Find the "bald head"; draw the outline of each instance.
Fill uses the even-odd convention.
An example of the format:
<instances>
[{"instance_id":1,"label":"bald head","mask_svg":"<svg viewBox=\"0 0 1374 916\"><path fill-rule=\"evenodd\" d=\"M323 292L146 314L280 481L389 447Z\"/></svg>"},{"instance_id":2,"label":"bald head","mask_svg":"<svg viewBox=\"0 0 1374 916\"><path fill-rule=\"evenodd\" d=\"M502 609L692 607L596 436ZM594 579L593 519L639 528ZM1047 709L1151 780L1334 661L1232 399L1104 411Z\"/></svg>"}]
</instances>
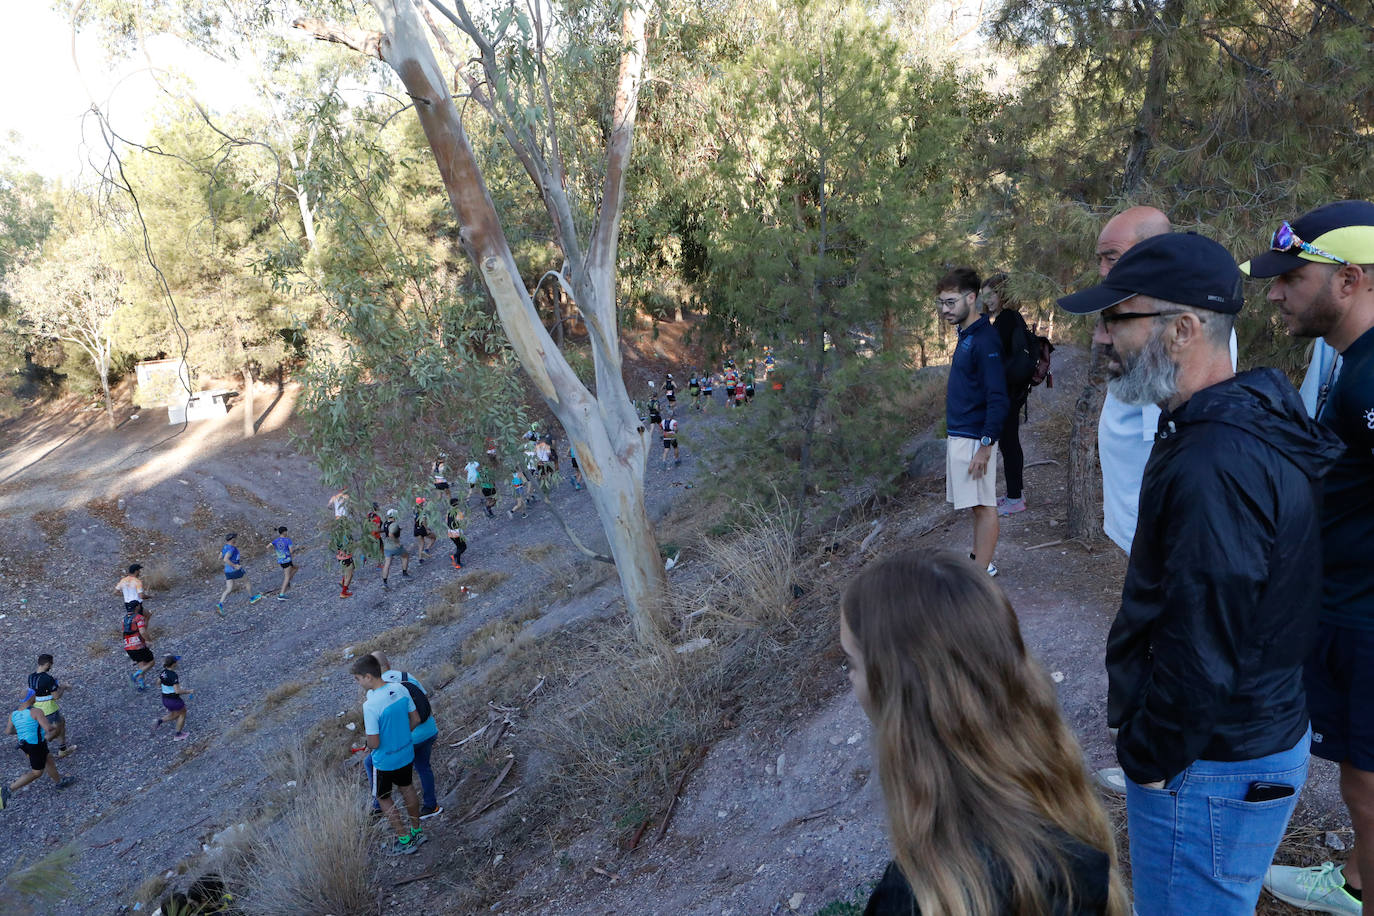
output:
<instances>
[{"instance_id":1,"label":"bald head","mask_svg":"<svg viewBox=\"0 0 1374 916\"><path fill-rule=\"evenodd\" d=\"M1128 209L1110 219L1103 228L1098 238L1096 248L1100 276L1104 278L1124 253L1145 239L1171 232L1172 228L1168 217L1157 208L1146 206L1136 206Z\"/></svg>"}]
</instances>

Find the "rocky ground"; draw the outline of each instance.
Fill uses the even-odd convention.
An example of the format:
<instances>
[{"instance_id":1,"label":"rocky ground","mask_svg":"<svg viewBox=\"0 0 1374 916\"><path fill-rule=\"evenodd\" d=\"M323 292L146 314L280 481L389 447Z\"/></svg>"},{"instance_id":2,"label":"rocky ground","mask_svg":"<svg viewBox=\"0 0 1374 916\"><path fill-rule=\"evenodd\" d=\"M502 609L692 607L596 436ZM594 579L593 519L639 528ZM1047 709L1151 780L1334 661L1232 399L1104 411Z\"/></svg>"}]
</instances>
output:
<instances>
[{"instance_id":1,"label":"rocky ground","mask_svg":"<svg viewBox=\"0 0 1374 916\"><path fill-rule=\"evenodd\" d=\"M360 571L352 600L337 598L337 567L318 544L330 514L316 473L289 443L290 387L253 440L242 440L238 413L179 432L151 411L108 431L97 413L12 422L0 458L0 578L8 599L0 604L0 681L19 689L38 652L51 652L68 693L62 702L78 752L60 765L78 781L60 794L45 782L23 788L0 818L0 874L65 843L77 845L77 890L56 913L103 914L134 906L140 883L190 860L215 831L240 821L289 775L284 750L300 739L344 741L315 727L353 712L360 696L346 669L346 650L383 631L422 621L443 587L470 573L509 572L505 584L472 598L454 622L429 626L398 661L413 670L444 671L462 691L466 673L442 668L472 633L524 606L535 609L526 625L534 635L617 611L614 583L578 582L575 599L562 599L572 567L562 534L541 505L526 519L487 521L472 511L467 570L458 574L440 555L383 593L375 566ZM846 689L838 651L815 660L819 700L805 713L736 730L713 746L687 782L667 833L626 854L604 830L591 829L545 850L503 849L493 818L433 824L434 841L417 856L388 866L380 877L380 910L413 915L453 913L458 889L444 886L449 843L481 837L493 872L508 869L489 911L564 916L607 913L746 914L789 912L839 914L876 879L886 858L881 805L868 746L869 726ZM1093 764L1112 763L1103 720L1103 648L1125 563L1115 547L1052 543L1064 537L1062 449L1082 358L1065 346L1056 355L1056 389L1036 391L1026 431L1029 511L1005 521L997 561L1029 644L1060 684L1061 701ZM122 566L135 560L167 569L170 588L152 597L154 651L181 654L183 678L194 690L186 743L147 731L160 706L155 692L135 692L118 639L120 604L113 588ZM236 528L254 585L274 588L280 578L264 544L280 523L305 547L290 601L230 599L228 618L216 617L213 603L223 583L214 559L224 528ZM961 546L969 539L966 522L945 512L940 480L909 485L866 556L910 544ZM1329 769L1317 765L1295 822L1309 829L1290 855L1311 862L1323 852L1310 840L1345 824ZM650 511L659 519L681 502L698 469L689 450L680 469L649 468ZM597 523L585 496L565 488L560 503L583 537L596 538ZM444 744L459 738L457 722L445 724ZM14 753L7 778L19 775L24 760Z\"/></svg>"}]
</instances>

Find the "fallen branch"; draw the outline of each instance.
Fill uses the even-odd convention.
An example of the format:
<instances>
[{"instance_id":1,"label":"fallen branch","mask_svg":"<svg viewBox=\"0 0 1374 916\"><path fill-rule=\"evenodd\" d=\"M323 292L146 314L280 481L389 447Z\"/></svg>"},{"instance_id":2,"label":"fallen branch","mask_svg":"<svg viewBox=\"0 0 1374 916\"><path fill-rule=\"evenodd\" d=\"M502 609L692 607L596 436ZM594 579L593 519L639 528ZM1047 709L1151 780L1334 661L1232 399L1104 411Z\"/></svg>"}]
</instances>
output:
<instances>
[{"instance_id":1,"label":"fallen branch","mask_svg":"<svg viewBox=\"0 0 1374 916\"><path fill-rule=\"evenodd\" d=\"M455 743L448 745L452 748L457 748L462 746L479 737L491 727L492 723L490 721L478 729L465 738Z\"/></svg>"},{"instance_id":2,"label":"fallen branch","mask_svg":"<svg viewBox=\"0 0 1374 916\"><path fill-rule=\"evenodd\" d=\"M516 763L513 755L501 772L482 794L467 815L463 816L462 821L470 820L487 807L487 802L503 782Z\"/></svg>"},{"instance_id":3,"label":"fallen branch","mask_svg":"<svg viewBox=\"0 0 1374 916\"><path fill-rule=\"evenodd\" d=\"M525 701L527 701L533 697L543 686L546 680L545 676L541 676L536 684L525 696Z\"/></svg>"},{"instance_id":4,"label":"fallen branch","mask_svg":"<svg viewBox=\"0 0 1374 916\"><path fill-rule=\"evenodd\" d=\"M481 808L471 812L464 820L468 820L484 812L495 805L519 792L521 787L516 787L492 799L483 805Z\"/></svg>"},{"instance_id":5,"label":"fallen branch","mask_svg":"<svg viewBox=\"0 0 1374 916\"><path fill-rule=\"evenodd\" d=\"M1060 545L1066 542L1064 538L1057 540L1036 545L1026 548L1028 550L1035 550Z\"/></svg>"},{"instance_id":6,"label":"fallen branch","mask_svg":"<svg viewBox=\"0 0 1374 916\"><path fill-rule=\"evenodd\" d=\"M393 887L398 887L423 880L435 877L435 872L425 872L417 875L401 879L393 883Z\"/></svg>"},{"instance_id":7,"label":"fallen branch","mask_svg":"<svg viewBox=\"0 0 1374 916\"><path fill-rule=\"evenodd\" d=\"M815 810L805 815L794 818L785 824L783 829L790 829L820 817L840 804L843 798L831 804Z\"/></svg>"},{"instance_id":8,"label":"fallen branch","mask_svg":"<svg viewBox=\"0 0 1374 916\"><path fill-rule=\"evenodd\" d=\"M951 511L946 513L940 519L915 536L918 539L942 527L951 521L956 514Z\"/></svg>"},{"instance_id":9,"label":"fallen branch","mask_svg":"<svg viewBox=\"0 0 1374 916\"><path fill-rule=\"evenodd\" d=\"M637 848L651 822L651 818L646 818L639 826L629 840L628 849L629 852L634 852Z\"/></svg>"},{"instance_id":10,"label":"fallen branch","mask_svg":"<svg viewBox=\"0 0 1374 916\"><path fill-rule=\"evenodd\" d=\"M676 807L676 803L682 792L688 777L703 761L708 747L704 746L699 749L692 762L684 770L680 776L663 817L660 827L655 840L656 844L663 840Z\"/></svg>"},{"instance_id":11,"label":"fallen branch","mask_svg":"<svg viewBox=\"0 0 1374 916\"><path fill-rule=\"evenodd\" d=\"M1027 469L1039 466L1052 464L1055 465L1060 465L1059 461L1055 459L1042 459L1037 461L1026 463L1023 469Z\"/></svg>"},{"instance_id":12,"label":"fallen branch","mask_svg":"<svg viewBox=\"0 0 1374 916\"><path fill-rule=\"evenodd\" d=\"M860 544L858 550L859 554L865 552L873 541L884 529L882 522L876 522L873 529L863 540Z\"/></svg>"},{"instance_id":13,"label":"fallen branch","mask_svg":"<svg viewBox=\"0 0 1374 916\"><path fill-rule=\"evenodd\" d=\"M106 847L122 841L123 837L121 836L105 842L97 844L90 844L87 848L94 849L98 849Z\"/></svg>"}]
</instances>

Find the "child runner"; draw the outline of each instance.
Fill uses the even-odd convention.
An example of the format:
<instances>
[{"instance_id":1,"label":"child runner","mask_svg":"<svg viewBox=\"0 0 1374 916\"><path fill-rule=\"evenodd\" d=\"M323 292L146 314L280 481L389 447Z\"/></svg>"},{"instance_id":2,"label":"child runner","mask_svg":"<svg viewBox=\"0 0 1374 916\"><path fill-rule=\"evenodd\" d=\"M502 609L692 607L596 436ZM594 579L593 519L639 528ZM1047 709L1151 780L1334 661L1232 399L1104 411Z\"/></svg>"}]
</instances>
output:
<instances>
[{"instance_id":1,"label":"child runner","mask_svg":"<svg viewBox=\"0 0 1374 916\"><path fill-rule=\"evenodd\" d=\"M675 467L681 463L678 451L677 433L678 421L673 417L665 419L661 427L663 451L663 468L668 466L669 449L673 454Z\"/></svg>"},{"instance_id":2,"label":"child runner","mask_svg":"<svg viewBox=\"0 0 1374 916\"><path fill-rule=\"evenodd\" d=\"M255 593L240 561L240 551L234 543L237 536L234 531L225 535L225 541L220 554L224 567L224 573L226 584L217 604L217 614L224 616L223 603L236 588L241 580L250 597L249 604L254 604L264 596L260 593Z\"/></svg>"},{"instance_id":3,"label":"child runner","mask_svg":"<svg viewBox=\"0 0 1374 916\"><path fill-rule=\"evenodd\" d=\"M413 853L426 839L420 826L419 800L413 785L413 764L415 756L411 731L421 724L416 705L405 688L382 680L382 669L377 659L370 654L356 659L350 670L355 680L366 692L363 708L365 746L373 751L369 756L372 794L396 832L396 838L384 847L386 854L407 855ZM408 830L392 798L393 789L399 789L413 827Z\"/></svg>"},{"instance_id":4,"label":"child runner","mask_svg":"<svg viewBox=\"0 0 1374 916\"><path fill-rule=\"evenodd\" d=\"M417 496L413 513L413 536L420 541L417 553L418 562L423 563L428 556L427 550L432 547L437 539L431 532L428 526L426 498Z\"/></svg>"},{"instance_id":5,"label":"child runner","mask_svg":"<svg viewBox=\"0 0 1374 916\"><path fill-rule=\"evenodd\" d=\"M62 758L77 750L76 745L68 745L66 738L66 725L64 717L60 710L58 702L65 690L51 673L54 657L45 653L38 656L36 670L28 676L28 688L35 693L35 707L45 715L51 724L47 739L58 743L58 757Z\"/></svg>"},{"instance_id":6,"label":"child runner","mask_svg":"<svg viewBox=\"0 0 1374 916\"><path fill-rule=\"evenodd\" d=\"M448 536L454 547L452 564L455 569L462 569L461 557L467 546L464 536L463 526L465 518L465 514L460 506L460 501L456 496L449 500L449 509L446 521Z\"/></svg>"},{"instance_id":7,"label":"child runner","mask_svg":"<svg viewBox=\"0 0 1374 916\"><path fill-rule=\"evenodd\" d=\"M741 407L745 406L746 386L742 379L737 374L735 382L735 387L734 391L735 397L734 406Z\"/></svg>"},{"instance_id":8,"label":"child runner","mask_svg":"<svg viewBox=\"0 0 1374 916\"><path fill-rule=\"evenodd\" d=\"M121 592L126 612L136 609L144 613L146 618L150 616L143 608L144 592L144 585L138 574L142 569L141 565L136 563L128 566L128 573L116 583L116 590Z\"/></svg>"},{"instance_id":9,"label":"child runner","mask_svg":"<svg viewBox=\"0 0 1374 916\"><path fill-rule=\"evenodd\" d=\"M429 819L443 813L443 808L437 802L433 770L430 764L430 757L439 732L428 693L423 686L412 674L391 668L385 655L376 651L373 655L383 672L381 676L384 682L404 686L415 706L421 724L412 729L411 736L415 757L413 765L421 786L420 799L420 820ZM365 759L365 765L370 775L372 767L370 759Z\"/></svg>"},{"instance_id":10,"label":"child runner","mask_svg":"<svg viewBox=\"0 0 1374 916\"><path fill-rule=\"evenodd\" d=\"M296 572L292 555L293 542L287 535L287 529L284 525L275 530L278 536L270 542L270 546L273 548L276 560L283 571L283 577L282 584L276 599L280 601L287 600L286 593Z\"/></svg>"},{"instance_id":11,"label":"child runner","mask_svg":"<svg viewBox=\"0 0 1374 916\"><path fill-rule=\"evenodd\" d=\"M699 377L699 370L694 369L693 373L689 379L689 393L691 400L691 407L695 410L700 410L701 381Z\"/></svg>"},{"instance_id":12,"label":"child runner","mask_svg":"<svg viewBox=\"0 0 1374 916\"><path fill-rule=\"evenodd\" d=\"M508 518L513 520L515 511L520 511L522 519L527 517L525 497L525 480L518 469L512 471L511 484L515 497L513 507L508 510Z\"/></svg>"},{"instance_id":13,"label":"child runner","mask_svg":"<svg viewBox=\"0 0 1374 916\"><path fill-rule=\"evenodd\" d=\"M431 472L434 488L442 493L450 489L450 487L447 477L446 459L447 455L441 451L437 458L433 463Z\"/></svg>"},{"instance_id":14,"label":"child runner","mask_svg":"<svg viewBox=\"0 0 1374 916\"><path fill-rule=\"evenodd\" d=\"M670 413L675 413L676 398L675 393L675 384L672 373L667 373L663 386L664 393L668 408Z\"/></svg>"},{"instance_id":15,"label":"child runner","mask_svg":"<svg viewBox=\"0 0 1374 916\"><path fill-rule=\"evenodd\" d=\"M712 373L708 372L703 374L700 381L702 398L701 403L701 409L704 411L708 408L713 398L714 385Z\"/></svg>"},{"instance_id":16,"label":"child runner","mask_svg":"<svg viewBox=\"0 0 1374 916\"><path fill-rule=\"evenodd\" d=\"M183 698L194 696L193 692L181 685L176 667L180 657L175 655L167 655L164 659L162 671L159 676L162 703L167 714L156 719L151 730L154 736L162 724L169 722L174 723L176 730L173 738L180 741L189 738L189 733L185 731L186 704Z\"/></svg>"},{"instance_id":17,"label":"child runner","mask_svg":"<svg viewBox=\"0 0 1374 916\"><path fill-rule=\"evenodd\" d=\"M73 777L61 778L56 767L55 758L50 755L45 737L51 726L45 715L34 706L34 692L26 689L18 709L12 712L5 734L17 735L20 749L28 756L31 771L6 786L0 786L0 811L7 807L13 792L38 779L46 772L57 788L63 789L75 782Z\"/></svg>"},{"instance_id":18,"label":"child runner","mask_svg":"<svg viewBox=\"0 0 1374 916\"><path fill-rule=\"evenodd\" d=\"M486 514L490 518L495 518L494 509L497 503L497 493L494 481L492 468L483 466L479 473L479 482Z\"/></svg>"},{"instance_id":19,"label":"child runner","mask_svg":"<svg viewBox=\"0 0 1374 916\"><path fill-rule=\"evenodd\" d=\"M397 557L401 557L402 571L402 577L409 577L408 570L409 555L401 542L402 530L397 518L397 511L389 508L386 513L386 527L382 543L384 557L382 569L382 581L385 588L389 588L388 580L392 562Z\"/></svg>"},{"instance_id":20,"label":"child runner","mask_svg":"<svg viewBox=\"0 0 1374 916\"><path fill-rule=\"evenodd\" d=\"M154 657L146 629L146 618L141 611L136 609L126 612L122 628L123 646L129 658L137 667L130 674L130 679L140 692L146 689L146 675L154 666Z\"/></svg>"}]
</instances>

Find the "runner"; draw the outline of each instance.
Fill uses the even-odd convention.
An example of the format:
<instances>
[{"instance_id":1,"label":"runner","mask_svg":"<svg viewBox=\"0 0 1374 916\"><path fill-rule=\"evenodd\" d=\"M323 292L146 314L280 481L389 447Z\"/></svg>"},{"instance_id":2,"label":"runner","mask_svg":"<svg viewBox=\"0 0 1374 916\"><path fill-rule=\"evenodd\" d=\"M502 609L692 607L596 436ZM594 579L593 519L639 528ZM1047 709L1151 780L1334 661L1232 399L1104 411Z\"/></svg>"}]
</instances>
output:
<instances>
[{"instance_id":1,"label":"runner","mask_svg":"<svg viewBox=\"0 0 1374 916\"><path fill-rule=\"evenodd\" d=\"M704 411L708 408L713 398L714 384L712 373L708 371L701 377L700 381L702 398L701 401L701 409Z\"/></svg>"},{"instance_id":2,"label":"runner","mask_svg":"<svg viewBox=\"0 0 1374 916\"><path fill-rule=\"evenodd\" d=\"M287 600L286 594L296 572L292 550L294 545L292 540L287 536L287 528L283 526L276 529L277 535L270 543L279 566L283 571L283 581L276 600L283 601Z\"/></svg>"},{"instance_id":3,"label":"runner","mask_svg":"<svg viewBox=\"0 0 1374 916\"><path fill-rule=\"evenodd\" d=\"M739 407L743 407L746 402L746 386L741 377L737 373L736 378L734 392L735 397L734 406Z\"/></svg>"},{"instance_id":4,"label":"runner","mask_svg":"<svg viewBox=\"0 0 1374 916\"><path fill-rule=\"evenodd\" d=\"M668 408L670 413L675 413L676 398L675 391L675 384L672 373L667 373L663 387L664 393Z\"/></svg>"},{"instance_id":5,"label":"runner","mask_svg":"<svg viewBox=\"0 0 1374 916\"><path fill-rule=\"evenodd\" d=\"M430 761L431 754L438 735L437 723L428 693L423 686L412 674L391 668L385 655L377 651L373 655L382 670L382 680L387 683L400 685L407 689L421 723L412 729L411 736L414 752L414 771L421 783L420 804L420 820L426 820L443 813L444 808L437 803L434 776ZM370 777L372 764L370 758L364 761Z\"/></svg>"},{"instance_id":6,"label":"runner","mask_svg":"<svg viewBox=\"0 0 1374 916\"><path fill-rule=\"evenodd\" d=\"M494 481L492 469L484 466L479 473L479 484L483 498L484 509L488 518L495 518L494 508L497 504L497 493Z\"/></svg>"},{"instance_id":7,"label":"runner","mask_svg":"<svg viewBox=\"0 0 1374 916\"><path fill-rule=\"evenodd\" d=\"M446 521L448 536L454 547L452 564L455 569L462 569L461 558L467 546L464 536L463 526L465 518L465 514L457 497L452 497L449 501L449 509Z\"/></svg>"},{"instance_id":8,"label":"runner","mask_svg":"<svg viewBox=\"0 0 1374 916\"><path fill-rule=\"evenodd\" d=\"M745 370L743 376L745 401L747 403L752 401L755 393L755 373L752 362Z\"/></svg>"},{"instance_id":9,"label":"runner","mask_svg":"<svg viewBox=\"0 0 1374 916\"><path fill-rule=\"evenodd\" d=\"M383 530L385 525L377 502L373 502L372 507L367 517L370 527L370 535L374 539L379 561L383 554Z\"/></svg>"},{"instance_id":10,"label":"runner","mask_svg":"<svg viewBox=\"0 0 1374 916\"><path fill-rule=\"evenodd\" d=\"M145 597L143 582L138 574L142 569L141 565L135 563L128 566L128 574L119 580L116 585L116 590L122 593L125 612L137 609L144 613L145 617L150 617L142 605Z\"/></svg>"},{"instance_id":11,"label":"runner","mask_svg":"<svg viewBox=\"0 0 1374 916\"><path fill-rule=\"evenodd\" d=\"M251 584L240 561L240 551L234 543L237 536L235 532L230 532L225 537L225 542L219 554L224 565L225 587L217 604L217 614L224 616L223 603L236 588L240 580L250 597L249 604L254 604L264 596L253 591ZM147 661L152 662L151 655Z\"/></svg>"},{"instance_id":12,"label":"runner","mask_svg":"<svg viewBox=\"0 0 1374 916\"><path fill-rule=\"evenodd\" d=\"M336 558L341 564L341 588L340 599L354 596L349 588L355 572L355 567L353 553L346 534L341 532L335 539Z\"/></svg>"},{"instance_id":13,"label":"runner","mask_svg":"<svg viewBox=\"0 0 1374 916\"><path fill-rule=\"evenodd\" d=\"M514 470L510 481L515 498L512 508L508 510L508 518L513 520L515 511L520 511L522 518L527 518L525 493L526 485L525 481L519 470Z\"/></svg>"},{"instance_id":14,"label":"runner","mask_svg":"<svg viewBox=\"0 0 1374 916\"><path fill-rule=\"evenodd\" d=\"M575 490L582 490L584 482L580 468L578 464L574 447L570 441L568 452L572 473L571 481L572 485Z\"/></svg>"},{"instance_id":15,"label":"runner","mask_svg":"<svg viewBox=\"0 0 1374 916\"><path fill-rule=\"evenodd\" d=\"M689 379L689 393L691 400L691 408L697 411L701 409L700 399L701 389L701 381L699 377L699 370L693 368L693 372Z\"/></svg>"},{"instance_id":16,"label":"runner","mask_svg":"<svg viewBox=\"0 0 1374 916\"><path fill-rule=\"evenodd\" d=\"M0 811L7 807L13 792L38 779L46 772L58 789L63 789L75 782L73 777L61 777L56 768L55 757L50 755L45 737L51 728L51 724L42 711L34 706L34 692L26 689L19 708L12 713L4 734L18 735L18 748L29 757L30 772L16 779L7 786L0 786Z\"/></svg>"},{"instance_id":17,"label":"runner","mask_svg":"<svg viewBox=\"0 0 1374 916\"><path fill-rule=\"evenodd\" d=\"M465 467L466 477L468 485L468 499L470 502L471 497L478 486L481 464L475 459L468 461Z\"/></svg>"},{"instance_id":18,"label":"runner","mask_svg":"<svg viewBox=\"0 0 1374 916\"><path fill-rule=\"evenodd\" d=\"M662 421L662 416L660 404L656 395L650 397L647 406L647 418L650 426L660 426Z\"/></svg>"},{"instance_id":19,"label":"runner","mask_svg":"<svg viewBox=\"0 0 1374 916\"><path fill-rule=\"evenodd\" d=\"M411 731L421 724L416 705L405 687L382 681L382 667L373 655L365 655L355 660L350 670L355 680L366 692L363 708L365 747L373 751L369 756L372 794L395 831L397 837L383 848L391 856L412 854L426 839L419 824L420 817L419 800L413 785L413 764L415 755ZM408 831L392 798L393 789L399 790L413 826Z\"/></svg>"},{"instance_id":20,"label":"runner","mask_svg":"<svg viewBox=\"0 0 1374 916\"><path fill-rule=\"evenodd\" d=\"M556 461L551 443L547 438L541 438L535 445L534 455L537 463L537 471L541 484L556 470Z\"/></svg>"},{"instance_id":21,"label":"runner","mask_svg":"<svg viewBox=\"0 0 1374 916\"><path fill-rule=\"evenodd\" d=\"M346 518L348 514L348 505L349 497L346 490L341 490L329 499L329 504L334 511L334 516L336 520Z\"/></svg>"},{"instance_id":22,"label":"runner","mask_svg":"<svg viewBox=\"0 0 1374 916\"><path fill-rule=\"evenodd\" d=\"M413 515L413 536L420 541L417 553L418 562L422 564L428 557L427 550L433 546L437 539L431 532L428 526L427 509L427 500L423 497L416 497Z\"/></svg>"},{"instance_id":23,"label":"runner","mask_svg":"<svg viewBox=\"0 0 1374 916\"><path fill-rule=\"evenodd\" d=\"M674 466L679 466L681 462L678 451L677 433L678 421L672 417L665 419L661 426L663 453L663 467L668 468L669 449L671 449L674 459Z\"/></svg>"},{"instance_id":24,"label":"runner","mask_svg":"<svg viewBox=\"0 0 1374 916\"><path fill-rule=\"evenodd\" d=\"M435 489L442 492L451 489L447 478L446 453L440 452L432 467L431 475Z\"/></svg>"},{"instance_id":25,"label":"runner","mask_svg":"<svg viewBox=\"0 0 1374 916\"><path fill-rule=\"evenodd\" d=\"M186 704L183 698L193 697L194 693L181 685L179 675L176 669L180 656L167 654L164 659L162 671L159 676L162 704L167 713L156 719L151 730L155 736L162 723L172 722L175 726L174 740L185 740L191 736L185 730Z\"/></svg>"},{"instance_id":26,"label":"runner","mask_svg":"<svg viewBox=\"0 0 1374 916\"><path fill-rule=\"evenodd\" d=\"M66 690L51 673L53 657L46 653L38 656L36 671L28 676L28 686L35 694L35 705L48 719L51 725L47 740L58 742L58 757L62 758L77 750L77 746L68 744L66 738L66 722L57 702Z\"/></svg>"},{"instance_id":27,"label":"runner","mask_svg":"<svg viewBox=\"0 0 1374 916\"><path fill-rule=\"evenodd\" d=\"M122 643L127 655L137 667L129 676L131 681L140 692L146 690L146 675L154 666L154 656L146 630L146 616L139 610L126 611L122 628Z\"/></svg>"},{"instance_id":28,"label":"runner","mask_svg":"<svg viewBox=\"0 0 1374 916\"><path fill-rule=\"evenodd\" d=\"M732 408L736 406L735 399L735 392L737 377L732 363L727 362L723 375L723 385L725 392L726 406Z\"/></svg>"},{"instance_id":29,"label":"runner","mask_svg":"<svg viewBox=\"0 0 1374 916\"><path fill-rule=\"evenodd\" d=\"M409 555L401 542L402 530L397 518L397 511L389 508L386 512L386 526L382 542L383 550L382 580L384 588L389 588L388 580L392 562L396 557L400 557L402 566L402 577L409 577L408 569Z\"/></svg>"}]
</instances>

